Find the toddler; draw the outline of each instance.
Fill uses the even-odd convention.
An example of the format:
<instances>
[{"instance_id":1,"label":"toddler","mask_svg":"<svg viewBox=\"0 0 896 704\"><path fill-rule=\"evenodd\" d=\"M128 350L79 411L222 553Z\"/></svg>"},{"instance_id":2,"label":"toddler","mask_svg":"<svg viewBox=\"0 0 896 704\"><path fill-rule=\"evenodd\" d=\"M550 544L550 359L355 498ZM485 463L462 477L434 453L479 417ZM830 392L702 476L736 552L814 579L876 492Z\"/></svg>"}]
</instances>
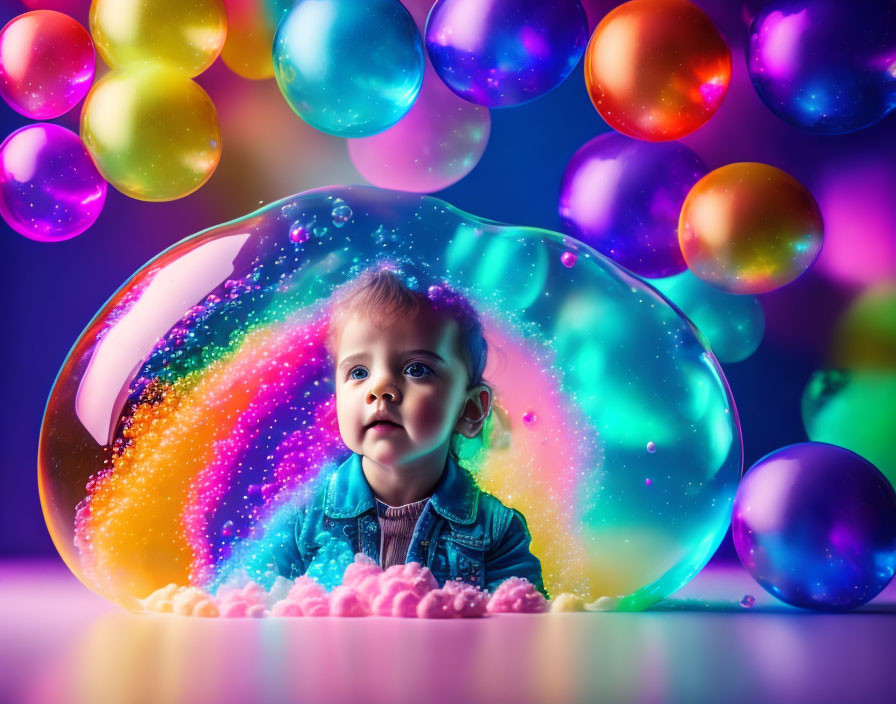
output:
<instances>
[{"instance_id":1,"label":"toddler","mask_svg":"<svg viewBox=\"0 0 896 704\"><path fill-rule=\"evenodd\" d=\"M440 586L454 578L491 591L511 576L527 578L545 596L539 560L529 551L530 535L523 515L477 487L471 474L459 465L451 443L456 434L469 438L478 435L491 409L492 391L483 380L487 348L478 316L466 299L445 286L431 285L422 293L408 288L400 277L386 266L367 270L340 293L330 315L327 349L333 363L339 435L353 454L325 480L298 514L293 533L277 550L274 563L280 574L293 578L305 573L325 541L344 541L353 553L363 552L383 568L412 561L429 567Z\"/></svg>"}]
</instances>

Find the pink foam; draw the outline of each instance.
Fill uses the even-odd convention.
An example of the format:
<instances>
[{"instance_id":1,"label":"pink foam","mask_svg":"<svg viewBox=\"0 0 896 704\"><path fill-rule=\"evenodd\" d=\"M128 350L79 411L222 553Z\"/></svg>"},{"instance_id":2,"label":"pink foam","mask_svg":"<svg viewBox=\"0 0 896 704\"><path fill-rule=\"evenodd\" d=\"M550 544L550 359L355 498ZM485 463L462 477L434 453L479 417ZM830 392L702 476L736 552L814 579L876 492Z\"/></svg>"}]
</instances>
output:
<instances>
[{"instance_id":1,"label":"pink foam","mask_svg":"<svg viewBox=\"0 0 896 704\"><path fill-rule=\"evenodd\" d=\"M267 592L261 585L251 582L240 589L227 589L218 593L218 605L221 617L228 618L239 618L243 617L258 618L265 616L266 608Z\"/></svg>"},{"instance_id":2,"label":"pink foam","mask_svg":"<svg viewBox=\"0 0 896 704\"><path fill-rule=\"evenodd\" d=\"M542 594L538 592L534 585L526 579L517 577L511 577L500 584L491 597L487 606L487 610L492 613L541 613L549 610L549 604Z\"/></svg>"}]
</instances>

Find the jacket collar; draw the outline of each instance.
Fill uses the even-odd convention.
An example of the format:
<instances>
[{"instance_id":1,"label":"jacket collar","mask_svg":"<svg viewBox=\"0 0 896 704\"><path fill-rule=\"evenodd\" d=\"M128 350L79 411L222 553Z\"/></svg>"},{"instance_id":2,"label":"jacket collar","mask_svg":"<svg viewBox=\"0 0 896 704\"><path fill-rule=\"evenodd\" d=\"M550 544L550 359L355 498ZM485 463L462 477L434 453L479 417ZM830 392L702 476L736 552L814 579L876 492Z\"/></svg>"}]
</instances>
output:
<instances>
[{"instance_id":1,"label":"jacket collar","mask_svg":"<svg viewBox=\"0 0 896 704\"><path fill-rule=\"evenodd\" d=\"M339 519L354 518L376 507L373 493L363 473L360 454L352 453L329 478L324 504L324 511L329 517ZM435 488L430 502L434 510L445 518L456 523L469 524L475 521L477 509L479 490L468 470L460 467L449 454L442 476Z\"/></svg>"}]
</instances>

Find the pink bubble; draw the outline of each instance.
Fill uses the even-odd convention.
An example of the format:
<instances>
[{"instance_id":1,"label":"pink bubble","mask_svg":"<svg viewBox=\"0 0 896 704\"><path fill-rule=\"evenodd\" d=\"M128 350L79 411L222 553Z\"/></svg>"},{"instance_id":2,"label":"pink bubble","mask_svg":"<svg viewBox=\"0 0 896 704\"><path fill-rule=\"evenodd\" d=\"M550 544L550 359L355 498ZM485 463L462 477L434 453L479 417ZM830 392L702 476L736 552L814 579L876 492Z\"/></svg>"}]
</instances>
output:
<instances>
[{"instance_id":1,"label":"pink bubble","mask_svg":"<svg viewBox=\"0 0 896 704\"><path fill-rule=\"evenodd\" d=\"M36 10L22 14L8 22L0 32L0 95L14 110L31 119L44 120L57 117L69 111L86 95L93 81L95 66L95 54L92 40L84 27L67 15L50 10Z\"/></svg>"},{"instance_id":2,"label":"pink bubble","mask_svg":"<svg viewBox=\"0 0 896 704\"><path fill-rule=\"evenodd\" d=\"M76 134L58 125L47 123L40 123L25 126L12 134L0 145L0 215L17 232L33 240L48 242L62 241L79 235L93 224L102 210L106 198L107 184L96 169L83 143Z\"/></svg>"},{"instance_id":3,"label":"pink bubble","mask_svg":"<svg viewBox=\"0 0 896 704\"><path fill-rule=\"evenodd\" d=\"M474 168L482 156L490 134L490 115L486 108L472 104L455 95L437 76L427 57L423 82L418 98L408 113L395 125L381 133L368 137L348 140L349 154L356 168L371 183L380 187L420 193L434 192L458 182Z\"/></svg>"},{"instance_id":4,"label":"pink bubble","mask_svg":"<svg viewBox=\"0 0 896 704\"><path fill-rule=\"evenodd\" d=\"M567 268L572 268L575 264L577 260L577 256L574 252L566 251L561 256L561 263Z\"/></svg>"}]
</instances>

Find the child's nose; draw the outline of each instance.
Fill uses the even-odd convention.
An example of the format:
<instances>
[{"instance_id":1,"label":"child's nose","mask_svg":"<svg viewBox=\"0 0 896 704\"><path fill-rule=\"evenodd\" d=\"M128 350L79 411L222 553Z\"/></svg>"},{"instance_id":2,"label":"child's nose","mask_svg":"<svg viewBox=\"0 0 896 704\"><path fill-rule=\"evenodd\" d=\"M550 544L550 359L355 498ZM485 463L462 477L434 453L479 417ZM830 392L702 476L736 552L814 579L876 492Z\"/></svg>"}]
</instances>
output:
<instances>
[{"instance_id":1,"label":"child's nose","mask_svg":"<svg viewBox=\"0 0 896 704\"><path fill-rule=\"evenodd\" d=\"M398 402L400 399L400 392L397 386L391 378L386 376L380 376L369 389L366 402L371 403L379 399L388 399L393 402Z\"/></svg>"}]
</instances>

